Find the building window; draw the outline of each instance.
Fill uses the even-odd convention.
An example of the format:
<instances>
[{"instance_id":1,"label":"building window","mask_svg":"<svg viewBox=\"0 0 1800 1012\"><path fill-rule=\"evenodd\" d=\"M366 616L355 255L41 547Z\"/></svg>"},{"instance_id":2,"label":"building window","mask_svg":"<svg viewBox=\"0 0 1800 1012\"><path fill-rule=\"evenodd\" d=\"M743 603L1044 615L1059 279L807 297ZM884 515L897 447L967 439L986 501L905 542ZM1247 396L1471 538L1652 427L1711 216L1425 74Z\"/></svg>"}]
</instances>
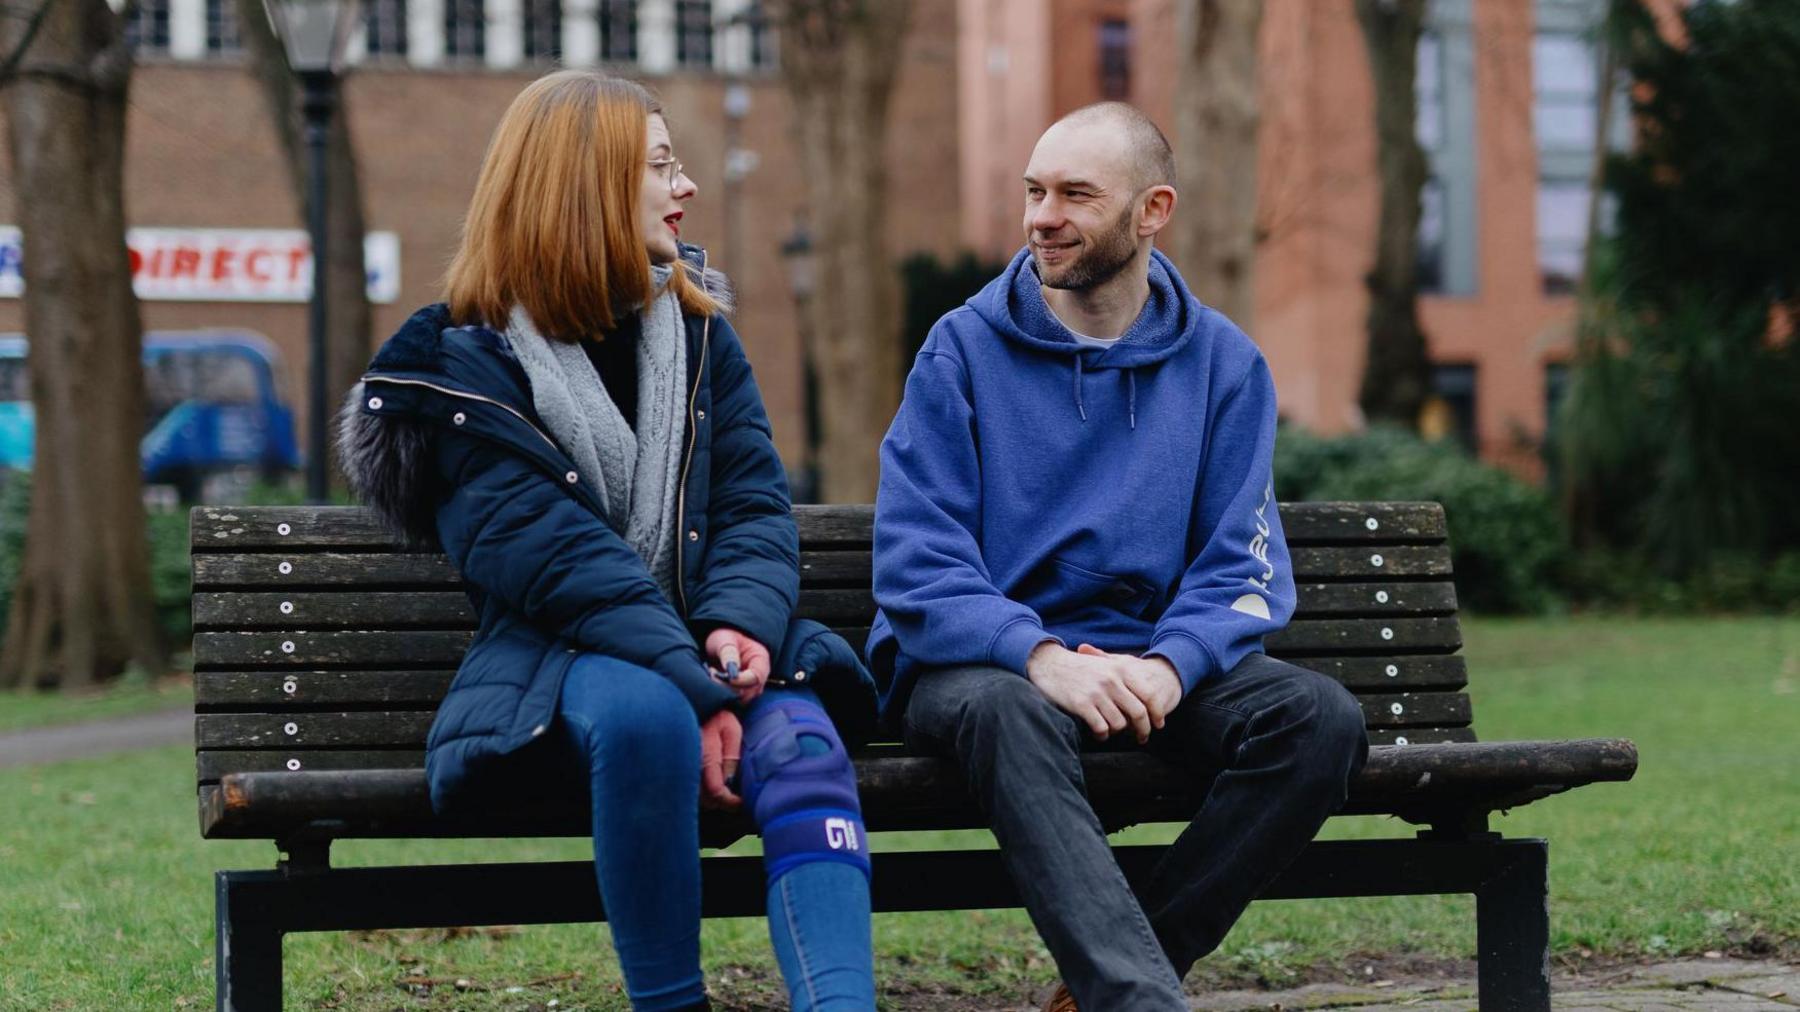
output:
<instances>
[{"instance_id":1,"label":"building window","mask_svg":"<svg viewBox=\"0 0 1800 1012\"><path fill-rule=\"evenodd\" d=\"M1422 409L1419 428L1421 436L1432 441L1453 438L1472 454L1479 451L1476 421L1477 368L1474 364L1433 364L1432 369L1432 392Z\"/></svg>"},{"instance_id":2,"label":"building window","mask_svg":"<svg viewBox=\"0 0 1800 1012\"><path fill-rule=\"evenodd\" d=\"M1416 106L1416 136L1419 143L1428 153L1443 148L1446 135L1445 125L1443 57L1442 37L1434 30L1428 29L1421 33L1416 53L1415 92Z\"/></svg>"},{"instance_id":3,"label":"building window","mask_svg":"<svg viewBox=\"0 0 1800 1012\"><path fill-rule=\"evenodd\" d=\"M524 57L529 61L557 61L562 57L562 0L524 0L522 13Z\"/></svg>"},{"instance_id":4,"label":"building window","mask_svg":"<svg viewBox=\"0 0 1800 1012\"><path fill-rule=\"evenodd\" d=\"M714 30L711 0L676 0L677 63L685 67L712 67Z\"/></svg>"},{"instance_id":5,"label":"building window","mask_svg":"<svg viewBox=\"0 0 1800 1012\"><path fill-rule=\"evenodd\" d=\"M206 0L205 6L206 30L206 49L209 54L229 54L241 51L241 43L233 0Z\"/></svg>"},{"instance_id":6,"label":"building window","mask_svg":"<svg viewBox=\"0 0 1800 1012\"><path fill-rule=\"evenodd\" d=\"M372 0L364 6L365 50L368 55L403 57L407 54L407 14L405 0Z\"/></svg>"},{"instance_id":7,"label":"building window","mask_svg":"<svg viewBox=\"0 0 1800 1012\"><path fill-rule=\"evenodd\" d=\"M775 37L763 0L753 0L745 12L745 18L750 34L750 64L753 69L764 70L771 69L776 65Z\"/></svg>"},{"instance_id":8,"label":"building window","mask_svg":"<svg viewBox=\"0 0 1800 1012\"><path fill-rule=\"evenodd\" d=\"M1561 426L1560 417L1570 384L1570 368L1565 362L1551 362L1544 365L1545 421L1544 436L1541 446L1541 454L1545 469L1546 487L1554 494L1561 486L1562 467Z\"/></svg>"},{"instance_id":9,"label":"building window","mask_svg":"<svg viewBox=\"0 0 1800 1012\"><path fill-rule=\"evenodd\" d=\"M637 61L637 0L600 0L598 10L600 37L600 58L606 61L633 62Z\"/></svg>"},{"instance_id":10,"label":"building window","mask_svg":"<svg viewBox=\"0 0 1800 1012\"><path fill-rule=\"evenodd\" d=\"M1542 289L1551 295L1573 292L1581 277L1592 197L1590 184L1599 116L1599 64L1595 46L1584 34L1574 31L1547 31L1536 34L1532 43L1533 123L1539 166L1536 205L1537 244L1536 252Z\"/></svg>"},{"instance_id":11,"label":"building window","mask_svg":"<svg viewBox=\"0 0 1800 1012\"><path fill-rule=\"evenodd\" d=\"M1444 265L1446 250L1446 233L1444 187L1442 181L1434 177L1427 180L1421 191L1421 213L1418 230L1416 267L1418 286L1422 292L1441 292L1445 290Z\"/></svg>"},{"instance_id":12,"label":"building window","mask_svg":"<svg viewBox=\"0 0 1800 1012\"><path fill-rule=\"evenodd\" d=\"M1425 157L1427 177L1421 190L1416 275L1421 293L1466 296L1477 292L1479 226L1476 155L1475 49L1472 0L1432 0L1415 51L1415 137Z\"/></svg>"},{"instance_id":13,"label":"building window","mask_svg":"<svg viewBox=\"0 0 1800 1012\"><path fill-rule=\"evenodd\" d=\"M1544 366L1546 420L1545 429L1547 441L1553 440L1559 426L1559 418L1568 389L1570 376L1568 364L1561 362L1551 362Z\"/></svg>"},{"instance_id":14,"label":"building window","mask_svg":"<svg viewBox=\"0 0 1800 1012\"><path fill-rule=\"evenodd\" d=\"M1592 196L1586 178L1570 179L1539 178L1536 198L1537 259L1543 291L1553 294L1566 294L1574 291L1581 276Z\"/></svg>"},{"instance_id":15,"label":"building window","mask_svg":"<svg viewBox=\"0 0 1800 1012\"><path fill-rule=\"evenodd\" d=\"M164 54L168 52L170 44L170 0L140 0L133 10L126 27L127 43L138 52Z\"/></svg>"},{"instance_id":16,"label":"building window","mask_svg":"<svg viewBox=\"0 0 1800 1012\"><path fill-rule=\"evenodd\" d=\"M1100 23L1098 31L1099 61L1099 93L1104 100L1128 101L1130 97L1130 57L1131 39L1129 22L1121 20L1107 20Z\"/></svg>"},{"instance_id":17,"label":"building window","mask_svg":"<svg viewBox=\"0 0 1800 1012\"><path fill-rule=\"evenodd\" d=\"M483 0L444 0L444 54L447 59L460 59L481 60L485 54L485 6Z\"/></svg>"},{"instance_id":18,"label":"building window","mask_svg":"<svg viewBox=\"0 0 1800 1012\"><path fill-rule=\"evenodd\" d=\"M1420 292L1443 293L1447 291L1445 258L1447 253L1446 234L1445 182L1440 173L1449 134L1446 121L1444 58L1443 38L1434 28L1421 32L1416 54L1415 93L1416 107L1415 136L1423 151L1431 174L1421 192L1421 215L1418 228L1416 272Z\"/></svg>"}]
</instances>

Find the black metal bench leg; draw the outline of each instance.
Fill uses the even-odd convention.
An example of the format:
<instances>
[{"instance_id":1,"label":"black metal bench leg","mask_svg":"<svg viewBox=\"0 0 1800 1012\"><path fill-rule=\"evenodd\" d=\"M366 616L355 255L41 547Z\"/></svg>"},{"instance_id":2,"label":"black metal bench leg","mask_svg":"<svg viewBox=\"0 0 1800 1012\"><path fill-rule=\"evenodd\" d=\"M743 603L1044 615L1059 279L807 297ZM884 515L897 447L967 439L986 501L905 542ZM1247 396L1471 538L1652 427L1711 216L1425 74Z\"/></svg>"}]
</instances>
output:
<instances>
[{"instance_id":1,"label":"black metal bench leg","mask_svg":"<svg viewBox=\"0 0 1800 1012\"><path fill-rule=\"evenodd\" d=\"M215 954L216 1008L221 1012L280 1012L282 1005L282 932L266 911L233 895L233 872L216 872L216 949Z\"/></svg>"},{"instance_id":2,"label":"black metal bench leg","mask_svg":"<svg viewBox=\"0 0 1800 1012\"><path fill-rule=\"evenodd\" d=\"M1484 882L1476 891L1479 1007L1484 1012L1547 1012L1551 1008L1549 972L1549 921L1547 895L1547 843L1541 840L1509 841L1513 859L1499 872Z\"/></svg>"}]
</instances>

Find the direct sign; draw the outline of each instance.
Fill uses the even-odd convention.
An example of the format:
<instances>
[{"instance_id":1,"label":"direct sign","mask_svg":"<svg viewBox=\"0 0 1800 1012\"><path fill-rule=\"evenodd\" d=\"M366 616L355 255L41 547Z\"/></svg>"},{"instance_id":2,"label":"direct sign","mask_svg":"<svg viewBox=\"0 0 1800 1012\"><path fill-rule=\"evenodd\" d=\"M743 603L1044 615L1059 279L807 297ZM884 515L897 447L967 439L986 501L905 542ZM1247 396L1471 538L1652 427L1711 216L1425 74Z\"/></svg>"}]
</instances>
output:
<instances>
[{"instance_id":1,"label":"direct sign","mask_svg":"<svg viewBox=\"0 0 1800 1012\"><path fill-rule=\"evenodd\" d=\"M125 233L135 292L140 299L163 301L232 301L304 303L310 299L313 270L309 236L301 230L133 228ZM365 235L364 252L368 278L367 295L372 303L392 303L399 291L399 240L394 232L372 232ZM15 226L0 226L0 298L19 298L23 292L21 231Z\"/></svg>"}]
</instances>

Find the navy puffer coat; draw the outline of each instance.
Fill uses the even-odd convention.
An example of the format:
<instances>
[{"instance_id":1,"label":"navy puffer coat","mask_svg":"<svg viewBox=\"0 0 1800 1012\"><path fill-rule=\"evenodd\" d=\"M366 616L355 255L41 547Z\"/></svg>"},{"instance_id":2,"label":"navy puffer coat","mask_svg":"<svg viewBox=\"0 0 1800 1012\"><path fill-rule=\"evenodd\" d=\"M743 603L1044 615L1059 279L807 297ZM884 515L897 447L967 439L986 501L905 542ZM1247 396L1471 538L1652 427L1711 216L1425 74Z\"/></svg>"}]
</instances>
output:
<instances>
[{"instance_id":1,"label":"navy puffer coat","mask_svg":"<svg viewBox=\"0 0 1800 1012\"><path fill-rule=\"evenodd\" d=\"M546 733L554 717L563 678L579 652L589 651L629 661L665 675L689 700L699 721L736 702L734 693L708 676L698 645L715 627L733 626L782 655L798 593L798 541L783 470L756 384L738 338L724 316L687 317L688 417L679 497L678 600L668 602L635 552L606 523L592 475L582 475L537 418L525 372L502 335L484 327L453 327L442 304L420 309L379 349L340 419L340 455L355 490L412 544L444 550L462 575L480 625L430 731L426 766L434 808L446 810L499 759ZM860 727L873 704L872 683L851 652L828 650L837 670L814 672L840 723ZM723 288L697 248L683 247L683 259L717 298ZM805 622L795 642L818 636L821 628Z\"/></svg>"}]
</instances>

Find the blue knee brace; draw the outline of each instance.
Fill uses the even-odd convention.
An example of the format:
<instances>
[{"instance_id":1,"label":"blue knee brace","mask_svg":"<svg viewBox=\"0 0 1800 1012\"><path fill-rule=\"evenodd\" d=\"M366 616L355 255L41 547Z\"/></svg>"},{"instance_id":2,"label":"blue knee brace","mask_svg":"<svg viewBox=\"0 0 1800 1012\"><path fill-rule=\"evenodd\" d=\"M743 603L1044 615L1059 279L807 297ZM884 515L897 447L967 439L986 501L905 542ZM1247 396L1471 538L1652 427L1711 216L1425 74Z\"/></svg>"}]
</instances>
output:
<instances>
[{"instance_id":1,"label":"blue knee brace","mask_svg":"<svg viewBox=\"0 0 1800 1012\"><path fill-rule=\"evenodd\" d=\"M762 833L766 871L770 882L800 864L816 861L834 861L850 864L869 874L870 864L852 763L832 723L821 707L807 700L787 699L754 708L747 723L739 777L742 795Z\"/></svg>"}]
</instances>

